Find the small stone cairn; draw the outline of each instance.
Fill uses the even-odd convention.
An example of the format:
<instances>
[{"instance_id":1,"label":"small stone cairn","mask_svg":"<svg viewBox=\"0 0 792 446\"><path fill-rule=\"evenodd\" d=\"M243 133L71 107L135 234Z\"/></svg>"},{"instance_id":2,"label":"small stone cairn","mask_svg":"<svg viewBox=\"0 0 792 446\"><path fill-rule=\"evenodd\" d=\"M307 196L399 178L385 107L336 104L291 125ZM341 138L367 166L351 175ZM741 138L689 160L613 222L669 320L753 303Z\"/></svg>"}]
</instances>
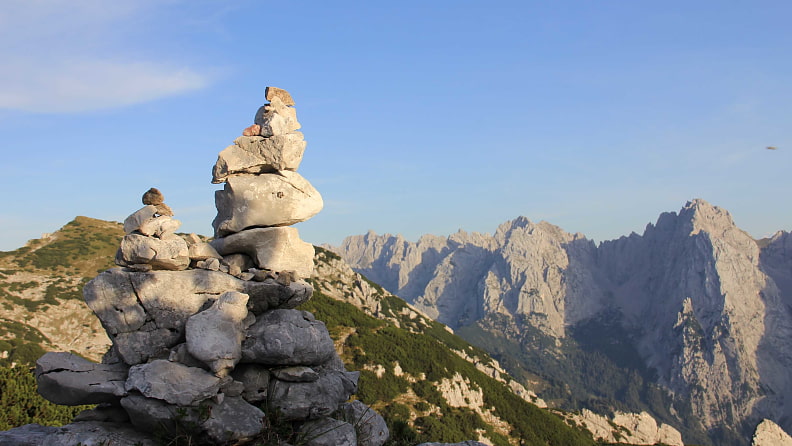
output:
<instances>
[{"instance_id":1,"label":"small stone cairn","mask_svg":"<svg viewBox=\"0 0 792 446\"><path fill-rule=\"evenodd\" d=\"M183 237L174 233L180 226L159 190L152 188L143 195L143 207L124 221L125 234L116 257L118 267L103 272L84 287L84 300L100 319L113 344L100 365L68 353L46 353L37 363L36 375L40 394L54 403L67 405L98 404L97 408L81 413L70 426L93 422L97 430L138 432L132 443L149 444L150 435L159 431L167 437L187 436L201 444L243 444L249 440L266 438L275 425L291 427L302 445L380 446L389 438L383 418L359 401L347 402L356 389L359 372L346 371L323 322L316 320L311 313L294 309L311 297L314 288L304 280L313 271L313 245L301 241L293 224L308 220L324 206L320 194L297 171L306 146L289 93L269 86L264 94L269 102L257 111L254 122L232 145L221 151L213 171L213 183L226 183L214 196L218 213L213 223L215 239L208 243L193 234Z\"/></svg>"}]
</instances>

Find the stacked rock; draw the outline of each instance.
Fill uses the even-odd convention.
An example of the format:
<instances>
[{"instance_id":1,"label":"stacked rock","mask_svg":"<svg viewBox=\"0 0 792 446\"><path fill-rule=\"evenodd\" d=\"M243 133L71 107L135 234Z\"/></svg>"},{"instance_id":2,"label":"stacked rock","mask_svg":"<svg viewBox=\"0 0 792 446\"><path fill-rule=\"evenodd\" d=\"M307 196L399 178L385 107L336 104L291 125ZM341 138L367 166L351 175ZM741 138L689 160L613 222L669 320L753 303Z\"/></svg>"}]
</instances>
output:
<instances>
[{"instance_id":1,"label":"stacked rock","mask_svg":"<svg viewBox=\"0 0 792 446\"><path fill-rule=\"evenodd\" d=\"M225 183L224 189L214 193L218 212L213 224L215 239L212 244L221 255L238 254L248 255L259 269L274 271L294 271L298 277L309 277L313 269L314 246L300 240L297 229L290 226L311 218L323 208L323 200L318 191L296 171L301 161L306 145L297 120L293 98L284 90L268 86L264 96L270 102L259 109L255 116L253 125L245 129L242 136L236 139L232 145L221 151L213 171L213 183Z\"/></svg>"},{"instance_id":2,"label":"stacked rock","mask_svg":"<svg viewBox=\"0 0 792 446\"><path fill-rule=\"evenodd\" d=\"M128 217L124 222L125 235L116 256L116 264L129 267L139 271L149 271L153 269L180 270L186 269L189 264L189 251L187 243L174 232L182 225L178 220L171 218L173 213L169 206L164 203L164 197L158 189L152 187L143 196L143 202L145 206Z\"/></svg>"},{"instance_id":3,"label":"stacked rock","mask_svg":"<svg viewBox=\"0 0 792 446\"><path fill-rule=\"evenodd\" d=\"M75 421L131 423L139 433L161 432L168 437L188 435L199 444L242 444L249 439L273 439L268 433L277 421L290 426L302 445L380 446L389 438L383 418L359 401L347 402L356 389L359 372L347 372L323 323L309 313L294 308L311 298L313 287L299 277L308 277L313 267L313 246L301 241L290 224L310 218L323 206L319 194L295 172L305 146L288 92L268 87L266 97L271 101L256 114L256 124L244 132L257 134L243 137L221 153L215 168L215 181L226 181L225 189L216 193L218 215L214 223L217 239L209 245L193 234L186 241L174 233L179 225L155 188L144 194L144 207L125 220L125 236L116 259L122 267L103 272L84 287L85 303L98 315L113 344L100 365L68 353L48 353L38 360L36 373L40 394L54 403L70 405L99 404L97 408L81 413ZM159 243L179 245L163 257ZM149 247L153 255L138 246Z\"/></svg>"}]
</instances>

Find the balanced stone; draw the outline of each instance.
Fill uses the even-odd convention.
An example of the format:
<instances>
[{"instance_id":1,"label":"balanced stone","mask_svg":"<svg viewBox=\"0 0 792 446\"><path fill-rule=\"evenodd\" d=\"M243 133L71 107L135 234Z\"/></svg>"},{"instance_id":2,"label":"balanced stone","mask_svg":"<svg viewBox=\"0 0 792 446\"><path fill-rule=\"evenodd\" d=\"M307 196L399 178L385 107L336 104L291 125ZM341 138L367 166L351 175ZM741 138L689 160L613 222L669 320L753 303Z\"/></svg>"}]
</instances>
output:
<instances>
[{"instance_id":1,"label":"balanced stone","mask_svg":"<svg viewBox=\"0 0 792 446\"><path fill-rule=\"evenodd\" d=\"M286 106L280 98L274 97L269 104L262 106L257 112L255 118L254 123L260 126L260 135L267 137L275 135L283 135L298 130L301 126L296 117L296 110L292 107Z\"/></svg>"},{"instance_id":2,"label":"balanced stone","mask_svg":"<svg viewBox=\"0 0 792 446\"><path fill-rule=\"evenodd\" d=\"M126 382L126 391L137 390L146 397L162 400L172 404L183 406L192 406L216 395L220 386L220 379L204 370L165 360L155 360L150 363L132 366L129 371L129 376Z\"/></svg>"},{"instance_id":3,"label":"balanced stone","mask_svg":"<svg viewBox=\"0 0 792 446\"><path fill-rule=\"evenodd\" d=\"M242 355L242 341L245 337L245 330L254 319L246 321L248 316L247 303L250 296L234 291L229 291L220 296L216 302L208 309L190 317L186 324L186 336L187 348L191 355L207 364L217 376L226 376L240 360Z\"/></svg>"},{"instance_id":4,"label":"balanced stone","mask_svg":"<svg viewBox=\"0 0 792 446\"><path fill-rule=\"evenodd\" d=\"M315 382L286 382L273 379L270 383L269 396L269 409L275 411L285 420L298 420L315 419L328 416L334 412L356 391L359 372L326 371Z\"/></svg>"},{"instance_id":5,"label":"balanced stone","mask_svg":"<svg viewBox=\"0 0 792 446\"><path fill-rule=\"evenodd\" d=\"M271 373L268 368L257 364L239 364L233 371L231 376L237 381L243 383L243 398L252 403L258 403L266 400L267 398Z\"/></svg>"},{"instance_id":6,"label":"balanced stone","mask_svg":"<svg viewBox=\"0 0 792 446\"><path fill-rule=\"evenodd\" d=\"M148 205L152 205L156 206L164 203L164 197L162 193L156 188L151 188L143 194L142 200L143 204Z\"/></svg>"},{"instance_id":7,"label":"balanced stone","mask_svg":"<svg viewBox=\"0 0 792 446\"><path fill-rule=\"evenodd\" d=\"M268 227L292 225L306 220L317 214L323 207L322 197L314 187L297 172L284 171L278 174L246 175L227 178L224 189L215 192L215 199L218 213L213 223L216 237L221 237L253 227Z\"/></svg>"},{"instance_id":8,"label":"balanced stone","mask_svg":"<svg viewBox=\"0 0 792 446\"><path fill-rule=\"evenodd\" d=\"M126 218L123 224L123 227L125 234L130 234L138 230L144 222L154 218L157 211L156 206L151 205L147 205L132 214Z\"/></svg>"},{"instance_id":9,"label":"balanced stone","mask_svg":"<svg viewBox=\"0 0 792 446\"><path fill-rule=\"evenodd\" d=\"M314 249L312 244L300 240L297 229L293 227L273 227L271 228L256 228L246 230L213 240L211 244L222 255L241 253L249 255L255 261L258 268L274 271L294 270L298 277L310 277L313 271L313 261Z\"/></svg>"},{"instance_id":10,"label":"balanced stone","mask_svg":"<svg viewBox=\"0 0 792 446\"><path fill-rule=\"evenodd\" d=\"M294 310L279 309L266 312L258 317L256 322L248 329L248 336L243 343L243 355L244 361L273 366L285 366L300 365L307 366L323 364L336 354L333 342L324 323L314 319L310 313Z\"/></svg>"},{"instance_id":11,"label":"balanced stone","mask_svg":"<svg viewBox=\"0 0 792 446\"><path fill-rule=\"evenodd\" d=\"M234 143L219 153L217 161L213 169L213 183L217 184L222 182L229 176L239 174L254 174L269 173L286 170L296 171L301 161L307 144L301 132L293 132L282 135L278 135L266 138L259 136L243 136L236 139Z\"/></svg>"},{"instance_id":12,"label":"balanced stone","mask_svg":"<svg viewBox=\"0 0 792 446\"><path fill-rule=\"evenodd\" d=\"M173 234L162 239L138 234L128 234L122 239L121 244L116 256L116 263L122 266L141 264L151 265L154 269L175 270L185 270L189 264L189 248L184 240Z\"/></svg>"},{"instance_id":13,"label":"balanced stone","mask_svg":"<svg viewBox=\"0 0 792 446\"><path fill-rule=\"evenodd\" d=\"M217 444L226 444L251 438L264 430L263 420L265 416L264 412L239 397L225 397L221 403L211 405L207 419L201 422L201 426L205 431L207 436Z\"/></svg>"},{"instance_id":14,"label":"balanced stone","mask_svg":"<svg viewBox=\"0 0 792 446\"><path fill-rule=\"evenodd\" d=\"M118 403L120 398L126 395L124 384L127 378L128 367L120 364L97 364L73 354L62 352L48 352L36 361L36 377L39 393L53 403L64 405L74 405L108 403Z\"/></svg>"},{"instance_id":15,"label":"balanced stone","mask_svg":"<svg viewBox=\"0 0 792 446\"><path fill-rule=\"evenodd\" d=\"M355 426L358 437L358 446L381 446L389 439L389 430L383 417L359 400L355 400L348 403L340 404L339 411L343 420Z\"/></svg>"},{"instance_id":16,"label":"balanced stone","mask_svg":"<svg viewBox=\"0 0 792 446\"><path fill-rule=\"evenodd\" d=\"M275 87L266 87L265 92L265 100L271 101L277 97L278 99L282 101L284 105L289 106L294 106L295 102L289 93L285 90Z\"/></svg>"},{"instance_id":17,"label":"balanced stone","mask_svg":"<svg viewBox=\"0 0 792 446\"><path fill-rule=\"evenodd\" d=\"M326 417L315 420L311 420L301 425L299 430L300 438L304 438L304 446L358 446L359 444L356 433L355 427L349 423L335 419Z\"/></svg>"}]
</instances>

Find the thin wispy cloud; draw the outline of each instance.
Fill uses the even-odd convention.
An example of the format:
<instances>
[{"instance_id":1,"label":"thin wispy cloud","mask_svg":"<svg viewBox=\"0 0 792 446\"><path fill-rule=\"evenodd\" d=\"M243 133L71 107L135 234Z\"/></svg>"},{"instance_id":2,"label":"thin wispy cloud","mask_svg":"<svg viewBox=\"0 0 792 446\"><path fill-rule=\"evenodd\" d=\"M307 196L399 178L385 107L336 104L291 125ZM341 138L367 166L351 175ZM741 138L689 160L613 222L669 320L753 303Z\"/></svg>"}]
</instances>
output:
<instances>
[{"instance_id":1,"label":"thin wispy cloud","mask_svg":"<svg viewBox=\"0 0 792 446\"><path fill-rule=\"evenodd\" d=\"M150 101L203 88L211 83L212 77L208 70L173 61L171 57L147 49L145 43L135 38L144 32L129 25L144 26L156 3L145 1L137 2L133 5L118 5L96 0L9 0L0 11L0 37L5 44L0 49L0 108L32 112L60 113L79 112L119 107Z\"/></svg>"}]
</instances>

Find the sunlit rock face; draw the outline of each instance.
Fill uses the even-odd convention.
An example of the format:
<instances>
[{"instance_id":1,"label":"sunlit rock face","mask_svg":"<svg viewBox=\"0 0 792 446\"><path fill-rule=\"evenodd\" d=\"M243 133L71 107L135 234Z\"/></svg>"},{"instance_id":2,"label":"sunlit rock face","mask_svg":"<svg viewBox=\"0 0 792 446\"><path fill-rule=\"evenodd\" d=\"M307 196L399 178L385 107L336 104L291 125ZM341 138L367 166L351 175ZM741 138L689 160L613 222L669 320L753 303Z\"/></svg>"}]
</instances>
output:
<instances>
[{"instance_id":1,"label":"sunlit rock face","mask_svg":"<svg viewBox=\"0 0 792 446\"><path fill-rule=\"evenodd\" d=\"M792 407L783 403L792 396L792 314L788 309L792 304L792 236L782 231L760 244L736 226L728 212L699 199L687 203L678 213L665 213L641 235L635 234L597 245L579 234L570 234L546 222L534 223L522 217L502 224L493 235L459 232L448 237L424 236L414 244L399 236L368 234L348 237L335 250L356 269L443 323L456 327L469 325L489 315L503 315L518 332L529 326L558 339L566 337L571 326L608 311L617 311L625 330L635 334L634 339L622 340L638 350L646 365L656 371L659 383L682 400L690 400L694 413L706 430L735 429L746 438L763 417L775 420L786 430L792 430Z\"/></svg>"}]
</instances>

